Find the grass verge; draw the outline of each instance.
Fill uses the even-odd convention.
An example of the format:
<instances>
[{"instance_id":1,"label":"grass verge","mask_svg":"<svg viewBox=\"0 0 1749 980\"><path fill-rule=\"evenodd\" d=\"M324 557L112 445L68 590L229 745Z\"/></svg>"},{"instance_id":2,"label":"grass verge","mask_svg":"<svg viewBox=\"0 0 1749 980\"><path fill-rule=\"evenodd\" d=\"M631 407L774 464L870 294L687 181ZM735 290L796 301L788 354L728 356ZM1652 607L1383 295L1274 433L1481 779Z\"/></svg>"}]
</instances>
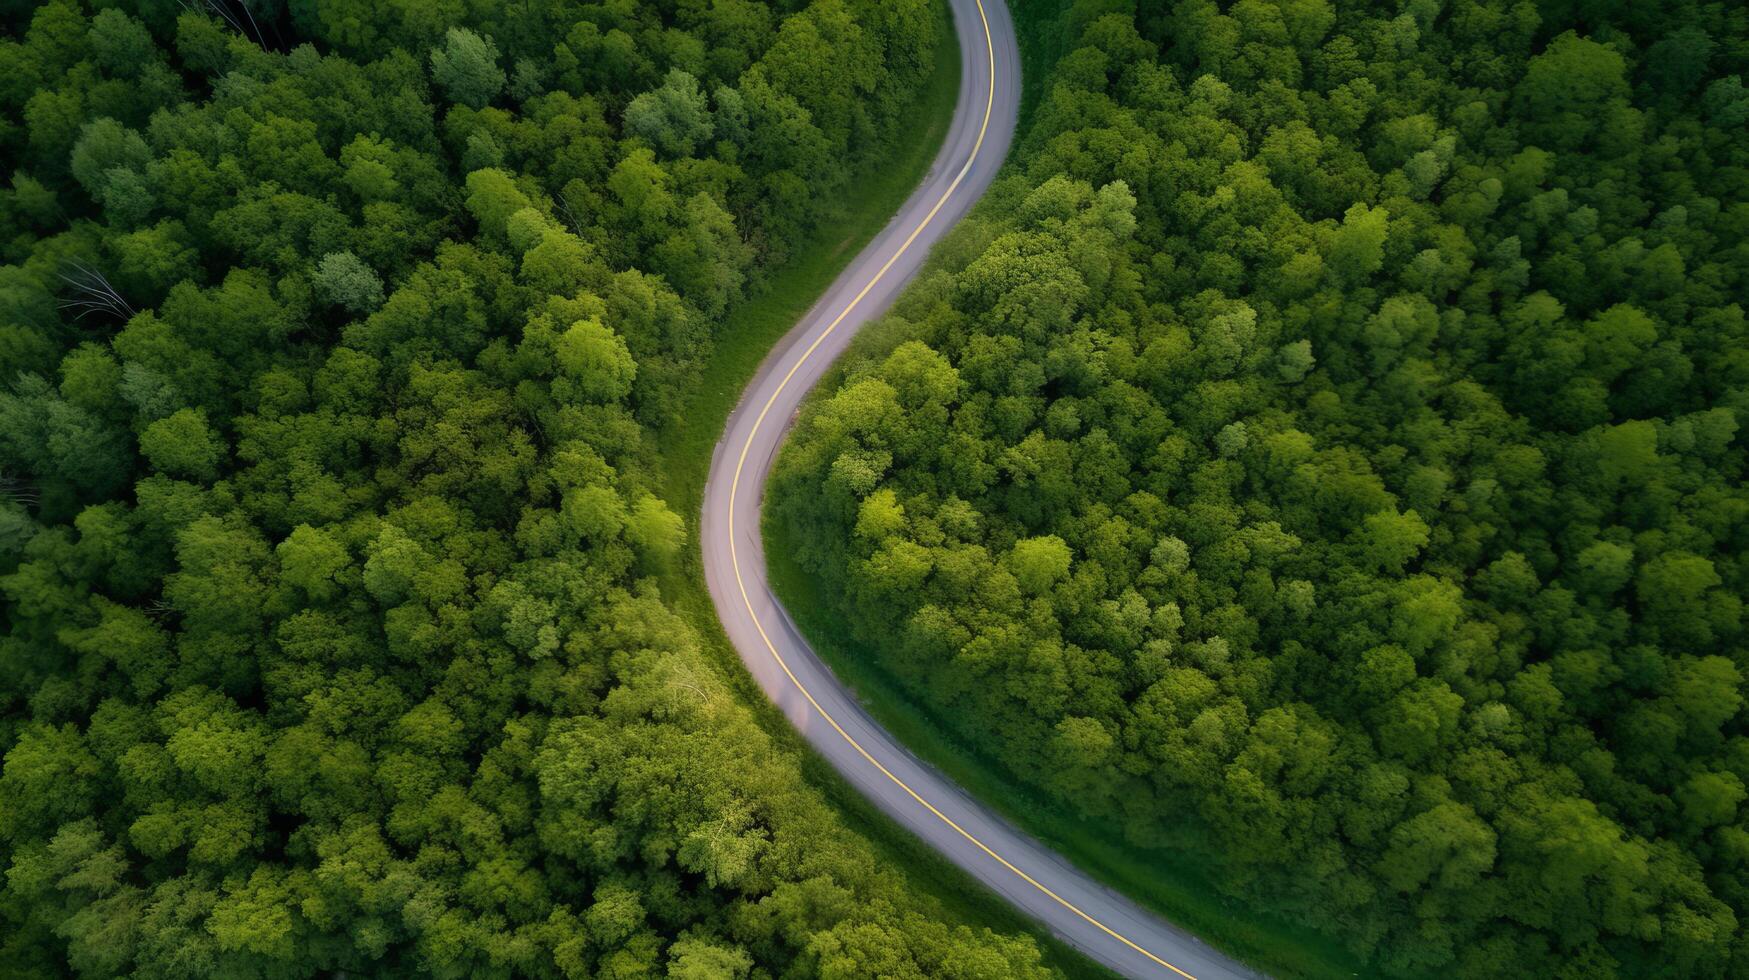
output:
<instances>
[{"instance_id":1,"label":"grass verge","mask_svg":"<svg viewBox=\"0 0 1749 980\"><path fill-rule=\"evenodd\" d=\"M717 330L715 348L702 373L706 380L687 402L680 422L658 434L658 470L666 500L678 512L689 516L685 556L660 577L663 595L694 627L704 647L719 661L738 696L753 708L765 730L802 754L804 773L844 818L847 828L867 840L884 863L902 869L907 881L958 921L1004 933L1032 933L1048 961L1071 977L1105 979L1112 975L1046 933L890 820L852 788L803 741L751 680L721 629L708 594L699 557L697 518L714 448L730 412L765 357L869 241L878 234L926 174L948 130L959 91L959 52L946 3L937 3L936 67L911 112L916 124L902 144L865 166L839 210L840 219L827 222L811 239L796 246L788 263L770 273L767 290L739 305Z\"/></svg>"}]
</instances>

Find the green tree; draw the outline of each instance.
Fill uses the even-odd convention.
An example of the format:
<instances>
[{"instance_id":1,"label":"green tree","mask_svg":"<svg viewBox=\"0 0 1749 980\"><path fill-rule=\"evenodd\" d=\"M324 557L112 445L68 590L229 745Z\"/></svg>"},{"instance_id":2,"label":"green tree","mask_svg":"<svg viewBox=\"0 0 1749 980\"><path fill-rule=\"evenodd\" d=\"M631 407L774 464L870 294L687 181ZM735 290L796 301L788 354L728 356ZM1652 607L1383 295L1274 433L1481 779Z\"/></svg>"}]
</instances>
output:
<instances>
[{"instance_id":1,"label":"green tree","mask_svg":"<svg viewBox=\"0 0 1749 980\"><path fill-rule=\"evenodd\" d=\"M670 70L661 87L633 98L625 110L625 125L630 132L646 141L664 156L672 158L693 156L696 150L709 142L714 131L713 121L705 95L692 75L678 68Z\"/></svg>"},{"instance_id":2,"label":"green tree","mask_svg":"<svg viewBox=\"0 0 1749 980\"><path fill-rule=\"evenodd\" d=\"M353 313L369 313L381 305L384 297L382 280L377 273L351 252L338 252L325 255L317 266L313 280L323 299Z\"/></svg>"},{"instance_id":3,"label":"green tree","mask_svg":"<svg viewBox=\"0 0 1749 980\"><path fill-rule=\"evenodd\" d=\"M506 76L499 64L499 51L492 41L465 27L453 27L448 30L442 47L432 49L430 56L432 76L454 102L476 109L484 108L500 94L506 82Z\"/></svg>"},{"instance_id":4,"label":"green tree","mask_svg":"<svg viewBox=\"0 0 1749 980\"><path fill-rule=\"evenodd\" d=\"M225 444L212 430L202 410L184 408L147 426L140 434L140 451L155 468L170 475L208 481L216 477L219 465L225 455Z\"/></svg>"},{"instance_id":5,"label":"green tree","mask_svg":"<svg viewBox=\"0 0 1749 980\"><path fill-rule=\"evenodd\" d=\"M1331 238L1325 257L1328 269L1341 282L1351 284L1363 282L1382 268L1385 243L1388 237L1389 211L1382 207L1371 207L1357 203L1349 208Z\"/></svg>"},{"instance_id":6,"label":"green tree","mask_svg":"<svg viewBox=\"0 0 1749 980\"><path fill-rule=\"evenodd\" d=\"M1363 558L1373 568L1395 575L1403 572L1405 564L1419 554L1430 541L1430 529L1414 510L1405 512L1383 511L1369 515L1363 520L1359 536L1359 544Z\"/></svg>"},{"instance_id":7,"label":"green tree","mask_svg":"<svg viewBox=\"0 0 1749 980\"><path fill-rule=\"evenodd\" d=\"M559 336L555 350L558 368L582 396L593 400L610 401L622 398L629 393L636 373L636 365L623 339L596 320L580 320L574 323Z\"/></svg>"},{"instance_id":8,"label":"green tree","mask_svg":"<svg viewBox=\"0 0 1749 980\"><path fill-rule=\"evenodd\" d=\"M69 166L74 177L93 199L102 200L109 185L121 175L143 172L150 157L150 151L141 135L112 118L98 118L82 127L78 140L74 145Z\"/></svg>"},{"instance_id":9,"label":"green tree","mask_svg":"<svg viewBox=\"0 0 1749 980\"><path fill-rule=\"evenodd\" d=\"M339 575L352 566L351 557L343 543L336 540L332 534L306 525L299 525L275 549L279 560L282 580L301 589L314 600L321 601L334 597L343 586Z\"/></svg>"},{"instance_id":10,"label":"green tree","mask_svg":"<svg viewBox=\"0 0 1749 980\"><path fill-rule=\"evenodd\" d=\"M1389 845L1382 858L1380 873L1397 891L1414 893L1431 881L1441 889L1451 891L1473 887L1493 868L1496 860L1495 834L1472 810L1460 804L1448 802L1434 807L1398 825L1390 836Z\"/></svg>"},{"instance_id":11,"label":"green tree","mask_svg":"<svg viewBox=\"0 0 1749 980\"><path fill-rule=\"evenodd\" d=\"M1627 109L1626 65L1618 51L1569 31L1556 38L1543 53L1530 60L1515 94L1534 132L1558 149L1578 149L1594 136L1611 115Z\"/></svg>"},{"instance_id":12,"label":"green tree","mask_svg":"<svg viewBox=\"0 0 1749 980\"><path fill-rule=\"evenodd\" d=\"M1035 594L1044 592L1068 573L1072 562L1072 554L1066 542L1054 535L1027 539L1016 543L1008 558L1008 564L1024 591Z\"/></svg>"}]
</instances>

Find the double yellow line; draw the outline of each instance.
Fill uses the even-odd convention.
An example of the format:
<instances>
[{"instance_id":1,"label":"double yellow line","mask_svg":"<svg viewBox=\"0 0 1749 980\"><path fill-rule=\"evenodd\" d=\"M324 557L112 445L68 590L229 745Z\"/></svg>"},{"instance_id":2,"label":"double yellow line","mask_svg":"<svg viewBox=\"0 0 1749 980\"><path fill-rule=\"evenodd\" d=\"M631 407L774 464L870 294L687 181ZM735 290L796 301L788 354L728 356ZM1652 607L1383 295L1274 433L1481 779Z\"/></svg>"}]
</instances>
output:
<instances>
[{"instance_id":1,"label":"double yellow line","mask_svg":"<svg viewBox=\"0 0 1749 980\"><path fill-rule=\"evenodd\" d=\"M822 706L792 670L767 633L748 594L737 553L735 530L735 503L740 482L751 448L765 419L799 369L880 282L940 212L970 172L985 140L993 113L996 82L996 60L988 18L982 0L975 0L981 21L989 61L990 83L982 123L971 154L948 188L903 243L792 366L757 415L740 453L730 485L727 526L731 565L748 614L774 660L811 706L855 751L904 792L966 840L1028 884L1113 939L1186 980L1196 979L1093 917L1000 855L931 803L875 758Z\"/></svg>"}]
</instances>

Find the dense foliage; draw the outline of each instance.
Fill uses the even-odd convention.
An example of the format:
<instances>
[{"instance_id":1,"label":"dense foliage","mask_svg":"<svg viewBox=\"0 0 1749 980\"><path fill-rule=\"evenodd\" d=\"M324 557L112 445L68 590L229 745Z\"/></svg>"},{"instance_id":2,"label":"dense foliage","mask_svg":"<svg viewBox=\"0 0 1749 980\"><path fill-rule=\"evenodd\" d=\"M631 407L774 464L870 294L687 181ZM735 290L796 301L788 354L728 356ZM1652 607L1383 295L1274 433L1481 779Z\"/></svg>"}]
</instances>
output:
<instances>
[{"instance_id":1,"label":"dense foliage","mask_svg":"<svg viewBox=\"0 0 1749 980\"><path fill-rule=\"evenodd\" d=\"M1749 419L1749 8L1727 2L1191 0L1166 5L1084 0L1061 20L1065 46L1011 176L899 307L892 340L811 407L780 467L773 513L888 671L960 738L1075 813L1106 819L1139 845L1200 849L1233 894L1338 935L1381 970L1411 976L1749 976L1749 722L1743 600L1749 589L1749 507L1742 428Z\"/></svg>"},{"instance_id":2,"label":"dense foliage","mask_svg":"<svg viewBox=\"0 0 1749 980\"><path fill-rule=\"evenodd\" d=\"M0 4L0 161L11 185L0 193L0 943L0 975L164 976L1004 976L1042 973L1034 943L945 922L802 782L797 754L766 737L650 582L683 538L681 521L652 491L649 429L670 420L710 343L711 324L777 263L855 171L888 141L933 64L936 12L923 0L384 3L332 0Z\"/></svg>"}]
</instances>

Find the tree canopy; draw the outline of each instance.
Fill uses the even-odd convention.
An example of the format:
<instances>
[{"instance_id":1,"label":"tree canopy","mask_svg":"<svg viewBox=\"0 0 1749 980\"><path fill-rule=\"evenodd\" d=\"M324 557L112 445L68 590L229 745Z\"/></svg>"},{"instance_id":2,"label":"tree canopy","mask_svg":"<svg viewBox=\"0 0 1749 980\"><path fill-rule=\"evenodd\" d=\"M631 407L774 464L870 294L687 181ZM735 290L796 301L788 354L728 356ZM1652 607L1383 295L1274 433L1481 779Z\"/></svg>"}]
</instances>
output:
<instances>
[{"instance_id":1,"label":"tree canopy","mask_svg":"<svg viewBox=\"0 0 1749 980\"><path fill-rule=\"evenodd\" d=\"M1047 975L1032 938L967 927L880 859L804 778L798 750L767 735L654 581L684 539L684 520L661 498L651 430L671 420L707 355L720 315L769 278L840 187L883 159L932 64L936 20L923 0L608 3L104 2L7 3L0 25L0 524L0 973L8 977L675 977Z\"/></svg>"},{"instance_id":2,"label":"tree canopy","mask_svg":"<svg viewBox=\"0 0 1749 980\"><path fill-rule=\"evenodd\" d=\"M1710 3L1241 1L1154 3L1020 4L1062 42L1008 173L899 304L882 343L861 347L804 412L774 479L771 507L794 553L886 672L954 738L1074 816L1092 818L1128 845L1196 851L1231 897L1325 931L1390 976L1724 976L1749 975L1749 713L1744 712L1749 535L1743 426L1749 419L1749 140L1741 123L1749 28L1742 5Z\"/></svg>"}]
</instances>

